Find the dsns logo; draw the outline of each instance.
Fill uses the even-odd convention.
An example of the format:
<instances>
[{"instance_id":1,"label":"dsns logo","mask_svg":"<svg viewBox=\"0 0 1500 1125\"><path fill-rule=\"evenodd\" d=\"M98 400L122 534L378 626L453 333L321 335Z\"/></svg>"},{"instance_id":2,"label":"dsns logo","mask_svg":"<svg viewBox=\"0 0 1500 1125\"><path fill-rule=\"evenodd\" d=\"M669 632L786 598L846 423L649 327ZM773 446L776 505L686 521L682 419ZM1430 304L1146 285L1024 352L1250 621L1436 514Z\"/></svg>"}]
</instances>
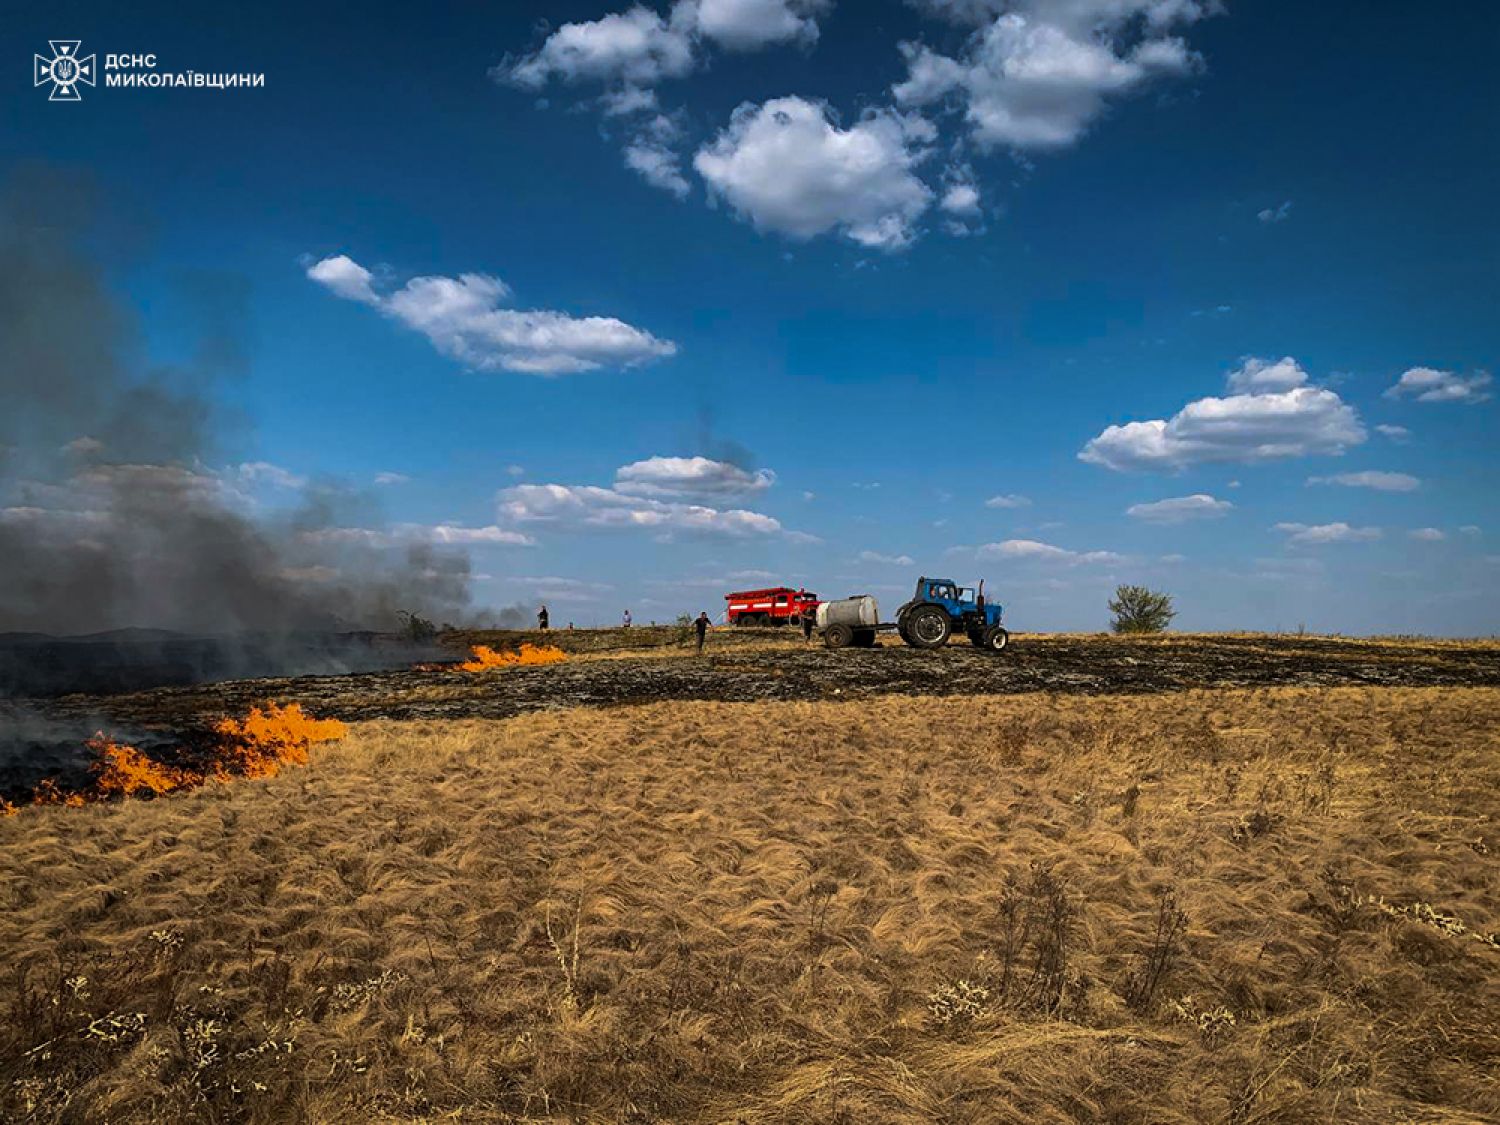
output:
<instances>
[{"instance_id":1,"label":"dsns logo","mask_svg":"<svg viewBox=\"0 0 1500 1125\"><path fill-rule=\"evenodd\" d=\"M48 41L53 54L49 59L37 53L34 57L34 86L38 87L49 81L52 85L49 101L80 101L79 83L95 87L95 55L79 57L80 40L68 41Z\"/></svg>"}]
</instances>

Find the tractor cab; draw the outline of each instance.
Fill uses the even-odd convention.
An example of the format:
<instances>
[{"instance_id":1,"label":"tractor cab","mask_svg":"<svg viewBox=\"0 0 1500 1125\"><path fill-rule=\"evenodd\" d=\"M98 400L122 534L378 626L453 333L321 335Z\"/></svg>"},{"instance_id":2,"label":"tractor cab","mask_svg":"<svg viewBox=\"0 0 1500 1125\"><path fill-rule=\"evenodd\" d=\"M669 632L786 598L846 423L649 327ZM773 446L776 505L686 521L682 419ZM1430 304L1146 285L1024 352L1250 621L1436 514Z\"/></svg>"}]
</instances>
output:
<instances>
[{"instance_id":1,"label":"tractor cab","mask_svg":"<svg viewBox=\"0 0 1500 1125\"><path fill-rule=\"evenodd\" d=\"M953 579L924 577L918 579L913 599L901 607L897 616L898 632L908 645L923 648L937 648L945 645L955 631L964 632L974 646L999 651L1008 645L1008 634L1001 624L1002 608L999 604L985 601L982 581L977 588L961 587Z\"/></svg>"}]
</instances>

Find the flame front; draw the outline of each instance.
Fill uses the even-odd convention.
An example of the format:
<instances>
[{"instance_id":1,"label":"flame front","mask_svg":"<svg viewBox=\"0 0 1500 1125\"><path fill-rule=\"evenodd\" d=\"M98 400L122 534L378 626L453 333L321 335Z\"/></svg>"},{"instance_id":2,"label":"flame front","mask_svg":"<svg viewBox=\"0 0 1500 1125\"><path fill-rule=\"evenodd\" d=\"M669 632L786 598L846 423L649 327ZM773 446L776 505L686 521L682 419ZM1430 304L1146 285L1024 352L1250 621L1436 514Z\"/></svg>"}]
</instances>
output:
<instances>
[{"instance_id":1,"label":"flame front","mask_svg":"<svg viewBox=\"0 0 1500 1125\"><path fill-rule=\"evenodd\" d=\"M95 754L90 785L82 790L65 790L52 779L43 780L32 793L32 804L77 807L90 803L149 794L159 796L200 786L209 781L226 782L236 778L265 778L275 776L283 766L306 765L311 744L341 739L349 728L342 721L313 719L295 702L284 707L269 702L263 707L253 707L243 719L225 719L214 725L215 740L191 767L166 764L134 746L109 740L100 732L86 743ZM0 798L0 815L14 815L20 809Z\"/></svg>"},{"instance_id":2,"label":"flame front","mask_svg":"<svg viewBox=\"0 0 1500 1125\"><path fill-rule=\"evenodd\" d=\"M509 667L528 665L543 665L559 663L567 660L566 653L554 646L537 646L524 642L516 652L501 652L484 645L473 646L471 650L471 660L457 665L464 672L474 673Z\"/></svg>"}]
</instances>

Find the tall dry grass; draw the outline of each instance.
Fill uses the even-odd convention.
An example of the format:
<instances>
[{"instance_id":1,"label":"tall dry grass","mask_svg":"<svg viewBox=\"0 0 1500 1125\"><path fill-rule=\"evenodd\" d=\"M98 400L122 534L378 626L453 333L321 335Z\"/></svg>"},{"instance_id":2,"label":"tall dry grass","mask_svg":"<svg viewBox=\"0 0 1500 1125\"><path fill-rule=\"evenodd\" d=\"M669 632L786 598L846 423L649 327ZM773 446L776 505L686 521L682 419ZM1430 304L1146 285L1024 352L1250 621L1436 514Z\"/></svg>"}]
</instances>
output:
<instances>
[{"instance_id":1,"label":"tall dry grass","mask_svg":"<svg viewBox=\"0 0 1500 1125\"><path fill-rule=\"evenodd\" d=\"M772 705L672 704L438 725L367 722L302 770L164 799L77 810L30 809L0 825L0 1119L46 1121L564 1121L917 1122L1480 1121L1500 1116L1496 848L1500 843L1500 692L1492 690L1286 690L1089 699L1053 696Z\"/></svg>"}]
</instances>

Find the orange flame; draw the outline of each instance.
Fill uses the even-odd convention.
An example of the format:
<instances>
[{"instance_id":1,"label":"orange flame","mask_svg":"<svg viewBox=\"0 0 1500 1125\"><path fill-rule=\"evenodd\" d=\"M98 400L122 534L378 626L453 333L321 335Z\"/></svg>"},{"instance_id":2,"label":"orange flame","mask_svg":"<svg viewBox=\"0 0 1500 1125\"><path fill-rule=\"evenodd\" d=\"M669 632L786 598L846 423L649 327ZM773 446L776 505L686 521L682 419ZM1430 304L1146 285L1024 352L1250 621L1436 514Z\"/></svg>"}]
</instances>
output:
<instances>
[{"instance_id":1,"label":"orange flame","mask_svg":"<svg viewBox=\"0 0 1500 1125\"><path fill-rule=\"evenodd\" d=\"M33 791L32 804L74 807L118 797L126 798L148 793L157 796L197 787L209 781L226 782L237 777L262 778L275 776L284 765L306 765L311 744L340 739L347 734L348 726L339 720L314 720L295 702L284 707L268 702L264 708L254 706L242 720L224 719L213 726L218 739L208 750L202 769L175 766L159 761L134 746L111 741L99 732L86 744L97 756L90 768L94 779L85 790L66 791L52 779L44 779ZM14 815L18 808L0 798L0 815Z\"/></svg>"},{"instance_id":2,"label":"orange flame","mask_svg":"<svg viewBox=\"0 0 1500 1125\"><path fill-rule=\"evenodd\" d=\"M347 725L337 720L316 720L305 714L299 704L293 703L283 708L269 702L264 710L255 706L243 720L224 719L214 727L222 739L218 760L214 763L216 775L234 775L259 778L274 776L283 765L306 765L310 744L340 739L347 734Z\"/></svg>"},{"instance_id":3,"label":"orange flame","mask_svg":"<svg viewBox=\"0 0 1500 1125\"><path fill-rule=\"evenodd\" d=\"M135 747L109 741L100 732L86 743L98 756L92 767L94 775L94 788L101 799L113 796L128 797L147 792L158 795L196 786L202 783L203 775L194 771L176 768L156 761Z\"/></svg>"},{"instance_id":4,"label":"orange flame","mask_svg":"<svg viewBox=\"0 0 1500 1125\"><path fill-rule=\"evenodd\" d=\"M485 645L474 645L471 650L472 659L457 666L464 672L474 673L515 666L556 664L566 660L568 656L560 649L553 646L537 646L524 642L517 652L499 652Z\"/></svg>"}]
</instances>

